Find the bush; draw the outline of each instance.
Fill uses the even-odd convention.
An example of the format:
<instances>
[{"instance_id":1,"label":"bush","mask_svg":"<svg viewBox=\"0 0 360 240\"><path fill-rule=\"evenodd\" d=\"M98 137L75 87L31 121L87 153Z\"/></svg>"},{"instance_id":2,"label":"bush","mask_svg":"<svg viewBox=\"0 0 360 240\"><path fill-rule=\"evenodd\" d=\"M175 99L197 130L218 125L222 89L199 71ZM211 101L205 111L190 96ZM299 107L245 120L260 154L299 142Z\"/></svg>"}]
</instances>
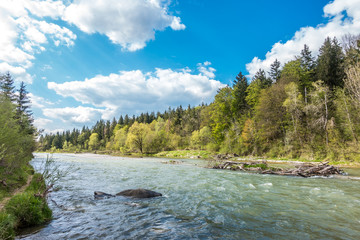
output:
<instances>
[{"instance_id":1,"label":"bush","mask_svg":"<svg viewBox=\"0 0 360 240\"><path fill-rule=\"evenodd\" d=\"M14 239L15 234L14 227L14 217L4 212L0 212L0 239L6 240L9 239Z\"/></svg>"},{"instance_id":2,"label":"bush","mask_svg":"<svg viewBox=\"0 0 360 240\"><path fill-rule=\"evenodd\" d=\"M36 172L33 176L33 178L30 184L27 188L26 191L29 192L38 193L42 193L46 190L46 186L45 181L42 175L43 174L37 173Z\"/></svg>"},{"instance_id":3,"label":"bush","mask_svg":"<svg viewBox=\"0 0 360 240\"><path fill-rule=\"evenodd\" d=\"M45 200L34 196L34 194L30 192L19 194L11 199L5 207L7 213L11 214L15 217L16 221L16 226L20 228L24 227L28 227L38 225L43 223L50 219L52 215L52 213Z\"/></svg>"}]
</instances>

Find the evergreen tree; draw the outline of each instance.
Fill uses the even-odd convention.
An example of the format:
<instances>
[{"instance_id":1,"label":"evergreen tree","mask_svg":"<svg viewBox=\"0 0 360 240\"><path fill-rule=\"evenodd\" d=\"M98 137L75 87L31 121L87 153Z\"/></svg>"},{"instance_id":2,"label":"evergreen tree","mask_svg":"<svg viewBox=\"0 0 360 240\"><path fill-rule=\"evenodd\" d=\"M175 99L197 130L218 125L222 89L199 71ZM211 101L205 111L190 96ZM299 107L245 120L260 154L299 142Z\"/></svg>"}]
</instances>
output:
<instances>
[{"instance_id":1,"label":"evergreen tree","mask_svg":"<svg viewBox=\"0 0 360 240\"><path fill-rule=\"evenodd\" d=\"M300 56L301 66L304 70L309 71L310 71L314 70L315 66L315 62L311 52L309 49L309 47L305 44Z\"/></svg>"},{"instance_id":2,"label":"evergreen tree","mask_svg":"<svg viewBox=\"0 0 360 240\"><path fill-rule=\"evenodd\" d=\"M28 97L28 93L25 86L24 82L21 82L20 87L16 101L17 102L16 113L16 118L17 118L22 129L29 129L29 130L33 128L32 124L33 122L32 113L30 110L30 104L31 102Z\"/></svg>"},{"instance_id":3,"label":"evergreen tree","mask_svg":"<svg viewBox=\"0 0 360 240\"><path fill-rule=\"evenodd\" d=\"M344 79L345 75L344 68L344 55L341 47L335 37L332 41L328 36L325 41L323 45L321 46L319 56L317 62L317 79L323 81L332 91L336 87L343 87L344 83L343 79Z\"/></svg>"},{"instance_id":4,"label":"evergreen tree","mask_svg":"<svg viewBox=\"0 0 360 240\"><path fill-rule=\"evenodd\" d=\"M281 72L280 68L281 64L280 63L276 58L275 61L271 64L269 73L270 77L273 82L277 82L280 78Z\"/></svg>"},{"instance_id":5,"label":"evergreen tree","mask_svg":"<svg viewBox=\"0 0 360 240\"><path fill-rule=\"evenodd\" d=\"M124 118L124 125L130 125L130 120L128 114L126 114Z\"/></svg>"},{"instance_id":6,"label":"evergreen tree","mask_svg":"<svg viewBox=\"0 0 360 240\"><path fill-rule=\"evenodd\" d=\"M121 115L118 122L119 125L124 125L124 120L122 115Z\"/></svg>"},{"instance_id":7,"label":"evergreen tree","mask_svg":"<svg viewBox=\"0 0 360 240\"><path fill-rule=\"evenodd\" d=\"M253 78L253 80L254 80L258 79L261 83L262 84L262 88L266 88L270 86L271 86L272 82L271 79L267 78L266 75L265 71L263 69L259 69Z\"/></svg>"},{"instance_id":8,"label":"evergreen tree","mask_svg":"<svg viewBox=\"0 0 360 240\"><path fill-rule=\"evenodd\" d=\"M12 77L9 72L4 75L0 77L0 85L1 91L5 97L6 98L13 102L16 100L15 96L15 92L14 81Z\"/></svg>"},{"instance_id":9,"label":"evergreen tree","mask_svg":"<svg viewBox=\"0 0 360 240\"><path fill-rule=\"evenodd\" d=\"M246 92L248 85L247 79L241 72L236 76L236 80L234 81L233 88L232 92L233 96L232 110L234 114L235 114L238 118L240 114L244 113L245 110L249 108L246 101L247 91Z\"/></svg>"}]
</instances>

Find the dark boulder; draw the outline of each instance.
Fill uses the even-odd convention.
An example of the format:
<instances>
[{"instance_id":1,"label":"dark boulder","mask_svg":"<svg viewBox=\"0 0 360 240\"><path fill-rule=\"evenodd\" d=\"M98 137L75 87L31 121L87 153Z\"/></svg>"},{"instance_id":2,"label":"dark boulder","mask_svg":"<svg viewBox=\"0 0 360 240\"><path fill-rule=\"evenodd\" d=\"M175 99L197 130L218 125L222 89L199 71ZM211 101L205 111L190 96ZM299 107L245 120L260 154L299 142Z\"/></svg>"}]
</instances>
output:
<instances>
[{"instance_id":1,"label":"dark boulder","mask_svg":"<svg viewBox=\"0 0 360 240\"><path fill-rule=\"evenodd\" d=\"M150 198L155 197L162 196L162 194L157 192L145 189L127 189L129 190L125 190L116 194L116 196L121 196L137 198Z\"/></svg>"},{"instance_id":2,"label":"dark boulder","mask_svg":"<svg viewBox=\"0 0 360 240\"><path fill-rule=\"evenodd\" d=\"M115 195L108 194L103 192L97 191L94 192L94 197L98 199L101 198L106 198L115 197Z\"/></svg>"}]
</instances>

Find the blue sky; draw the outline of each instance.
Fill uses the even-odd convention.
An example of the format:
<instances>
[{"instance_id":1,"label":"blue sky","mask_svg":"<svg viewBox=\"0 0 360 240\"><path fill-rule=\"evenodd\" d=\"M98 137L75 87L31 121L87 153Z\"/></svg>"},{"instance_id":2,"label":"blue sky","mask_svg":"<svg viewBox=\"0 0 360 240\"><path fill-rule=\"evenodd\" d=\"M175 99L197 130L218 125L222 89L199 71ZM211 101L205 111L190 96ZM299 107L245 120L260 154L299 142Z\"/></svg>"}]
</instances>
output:
<instances>
[{"instance_id":1,"label":"blue sky","mask_svg":"<svg viewBox=\"0 0 360 240\"><path fill-rule=\"evenodd\" d=\"M283 0L265 1L251 1L231 0L217 1L195 0L131 0L0 0L0 31L5 34L0 34L0 71L12 73L17 82L25 80L32 100L35 124L49 132L80 127L84 125L92 126L99 119L118 118L120 114L136 115L142 112L164 110L170 107L193 105L212 101L217 89L231 82L240 71L249 76L249 80L259 68L267 69L276 58L283 64L290 60L299 53L305 43L309 45L315 56L326 36L341 38L345 33L360 34L360 0L336 0L331 2L322 0L287 1Z\"/></svg>"}]
</instances>

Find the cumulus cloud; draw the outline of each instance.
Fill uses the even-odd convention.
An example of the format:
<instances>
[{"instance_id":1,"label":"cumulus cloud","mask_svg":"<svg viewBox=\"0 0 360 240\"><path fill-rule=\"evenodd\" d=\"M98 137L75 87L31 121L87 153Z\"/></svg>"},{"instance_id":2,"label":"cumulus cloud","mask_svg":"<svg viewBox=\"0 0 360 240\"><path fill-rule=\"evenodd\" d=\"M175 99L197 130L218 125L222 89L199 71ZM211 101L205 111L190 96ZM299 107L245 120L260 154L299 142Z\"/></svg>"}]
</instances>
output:
<instances>
[{"instance_id":1,"label":"cumulus cloud","mask_svg":"<svg viewBox=\"0 0 360 240\"><path fill-rule=\"evenodd\" d=\"M89 107L86 107L81 106L77 107L55 108L48 108L44 109L43 114L47 117L54 119L59 119L66 123L69 123L77 125L77 126L81 126L85 124L93 123L93 121L101 118L104 113L105 110L97 109Z\"/></svg>"},{"instance_id":2,"label":"cumulus cloud","mask_svg":"<svg viewBox=\"0 0 360 240\"><path fill-rule=\"evenodd\" d=\"M181 105L185 106L189 104L194 105L212 101L218 89L225 86L225 85L214 79L214 69L210 67L209 62L198 65L198 73L193 73L190 69L186 68L175 71L171 69L157 69L153 72L144 73L140 70L128 71L124 71L106 76L98 75L93 78L82 81L72 81L59 84L54 82L48 82L48 88L53 90L58 94L64 97L71 97L83 104L90 104L99 108L105 108L106 110L91 108L80 108L61 110L55 110L56 112L63 111L61 116L65 115L70 112L77 116L66 116L77 122L82 122L78 119L84 119L89 120L93 117L99 117L94 115L95 113L101 115L103 119L108 119L119 114L134 114L147 111L155 110L162 110L166 109L170 106L174 107ZM49 108L43 113L48 115Z\"/></svg>"},{"instance_id":3,"label":"cumulus cloud","mask_svg":"<svg viewBox=\"0 0 360 240\"><path fill-rule=\"evenodd\" d=\"M124 50L135 51L144 48L147 42L154 39L155 31L162 30L169 27L175 30L181 30L185 29L185 25L181 23L181 18L169 14L166 4L159 0L110 0L106 1L100 0L78 0L68 6L65 11L64 20L75 25L81 30L89 34L98 33L106 35L113 43L121 45Z\"/></svg>"},{"instance_id":4,"label":"cumulus cloud","mask_svg":"<svg viewBox=\"0 0 360 240\"><path fill-rule=\"evenodd\" d=\"M35 95L31 93L29 93L28 96L31 102L31 106L34 108L41 108L39 109L43 108L48 105L53 105L54 103L50 101L45 99L45 98L38 96Z\"/></svg>"},{"instance_id":5,"label":"cumulus cloud","mask_svg":"<svg viewBox=\"0 0 360 240\"><path fill-rule=\"evenodd\" d=\"M97 33L106 35L113 43L121 45L124 50L135 51L144 48L147 42L154 39L156 31L161 31L169 27L174 30L181 30L185 29L185 25L181 23L180 17L171 15L168 10L168 3L161 0L109 0L105 1L101 0L78 0L74 1L62 0L0 0L0 71L8 71L14 76L16 81L23 81L31 85L33 77L26 71L31 67L36 55L46 50L47 44L51 43L57 46L61 45L70 46L74 45L76 35L70 30L57 24L52 20L61 20L77 26L80 30L90 34Z\"/></svg>"},{"instance_id":6,"label":"cumulus cloud","mask_svg":"<svg viewBox=\"0 0 360 240\"><path fill-rule=\"evenodd\" d=\"M357 35L360 31L360 0L335 0L324 7L324 15L329 21L325 24L321 24L315 27L304 27L297 31L293 37L285 43L279 42L275 43L270 51L266 53L265 59L261 59L256 57L249 63L246 66L250 76L253 77L260 67L261 68L267 71L270 69L270 65L277 59L282 63L285 63L293 59L295 55L299 55L301 50L306 43L315 56L318 54L318 50L321 46L327 36L332 37L336 37L339 39L344 35L349 33Z\"/></svg>"},{"instance_id":7,"label":"cumulus cloud","mask_svg":"<svg viewBox=\"0 0 360 240\"><path fill-rule=\"evenodd\" d=\"M47 17L55 19L64 14L65 6L62 1L44 0L46 1L34 0L0 0L0 7L0 72L8 71L13 74L16 80L23 81L27 83L32 83L33 77L26 71L31 67L36 54L45 50L44 45L50 41L57 45L63 44L67 46L73 45L76 36L73 32L66 28L53 23L49 23L41 18Z\"/></svg>"},{"instance_id":8,"label":"cumulus cloud","mask_svg":"<svg viewBox=\"0 0 360 240\"><path fill-rule=\"evenodd\" d=\"M47 128L48 125L54 122L52 121L54 120L43 118L38 118L34 120L34 126L39 129L43 129Z\"/></svg>"}]
</instances>

